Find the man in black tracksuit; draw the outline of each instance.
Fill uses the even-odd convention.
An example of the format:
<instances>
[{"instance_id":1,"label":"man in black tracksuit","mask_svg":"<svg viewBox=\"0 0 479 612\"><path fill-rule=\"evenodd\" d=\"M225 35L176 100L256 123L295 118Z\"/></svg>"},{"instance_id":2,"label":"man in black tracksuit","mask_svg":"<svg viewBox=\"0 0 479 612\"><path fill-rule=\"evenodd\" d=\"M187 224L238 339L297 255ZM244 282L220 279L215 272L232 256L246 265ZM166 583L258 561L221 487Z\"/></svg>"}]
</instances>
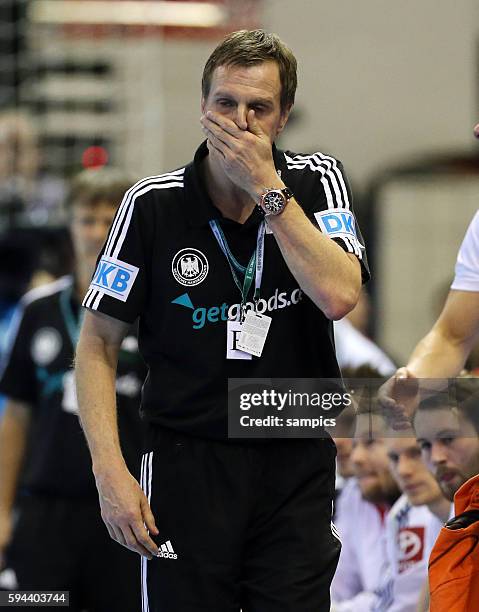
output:
<instances>
[{"instance_id":1,"label":"man in black tracksuit","mask_svg":"<svg viewBox=\"0 0 479 612\"><path fill-rule=\"evenodd\" d=\"M103 242L127 184L122 173L112 168L82 172L73 183L71 199L71 229L75 253L74 274L31 291L23 298L13 323L12 341L0 381L0 390L8 397L0 429L0 570L3 563L18 583L10 585L23 590L65 590L70 592L70 610L94 612L134 612L140 609L139 569L136 555L117 546L111 541L97 510L97 494L87 446L79 422L72 364L83 311L79 296L84 294L94 267L97 252ZM135 328L126 334L119 353L119 364L115 383L118 401L118 420L123 452L130 471L139 477L142 425L138 414L141 388L146 372L144 363L139 355Z\"/></svg>"},{"instance_id":2,"label":"man in black tracksuit","mask_svg":"<svg viewBox=\"0 0 479 612\"><path fill-rule=\"evenodd\" d=\"M329 611L329 588L341 547L331 527L335 448L329 436L304 440L268 440L261 443L227 438L227 378L339 378L331 320L343 317L356 303L361 284L369 275L362 237L355 223L349 188L340 161L318 152L308 156L279 150L273 144L287 122L296 89L296 59L278 37L260 30L232 33L211 54L203 73L202 125L206 138L191 163L176 170L140 181L125 194L83 303L87 310L77 353L77 383L81 418L90 446L104 520L114 540L142 554L143 609L153 612L234 612ZM139 345L149 369L142 397L142 414L149 427L139 487L125 468L117 440L112 385L117 349L129 324L140 316ZM242 344L241 329L272 319L262 353L256 343Z\"/></svg>"}]
</instances>

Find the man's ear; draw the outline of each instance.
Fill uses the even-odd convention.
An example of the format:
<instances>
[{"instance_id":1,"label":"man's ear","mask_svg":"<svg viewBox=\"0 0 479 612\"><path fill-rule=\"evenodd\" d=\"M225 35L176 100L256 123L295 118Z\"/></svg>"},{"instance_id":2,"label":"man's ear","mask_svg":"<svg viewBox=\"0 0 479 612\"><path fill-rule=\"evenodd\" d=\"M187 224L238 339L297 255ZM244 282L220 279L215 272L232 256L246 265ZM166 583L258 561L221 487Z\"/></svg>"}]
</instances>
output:
<instances>
[{"instance_id":1,"label":"man's ear","mask_svg":"<svg viewBox=\"0 0 479 612\"><path fill-rule=\"evenodd\" d=\"M287 122L291 111L293 107L292 103L281 113L280 122L277 131L277 136L281 133L286 125Z\"/></svg>"},{"instance_id":2,"label":"man's ear","mask_svg":"<svg viewBox=\"0 0 479 612\"><path fill-rule=\"evenodd\" d=\"M202 97L201 100L201 112L203 116L205 113L205 109L206 101L204 97Z\"/></svg>"}]
</instances>

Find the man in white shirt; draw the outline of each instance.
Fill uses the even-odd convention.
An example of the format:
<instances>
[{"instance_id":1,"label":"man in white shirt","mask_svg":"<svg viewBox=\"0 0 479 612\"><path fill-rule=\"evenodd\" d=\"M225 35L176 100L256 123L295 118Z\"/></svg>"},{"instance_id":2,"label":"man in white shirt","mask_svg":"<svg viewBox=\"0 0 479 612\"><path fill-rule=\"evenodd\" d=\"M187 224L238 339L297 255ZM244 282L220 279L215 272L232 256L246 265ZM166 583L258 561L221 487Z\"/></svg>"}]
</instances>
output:
<instances>
[{"instance_id":1,"label":"man in white shirt","mask_svg":"<svg viewBox=\"0 0 479 612\"><path fill-rule=\"evenodd\" d=\"M342 542L342 549L336 573L332 583L332 612L369 612L374 610L379 600L378 595L387 567L387 558L385 541L386 517L387 513L400 494L399 490L389 470L389 462L385 442L378 427L382 421L379 417L366 413L357 415L356 431L353 451L351 457L356 478L351 478L339 497L343 505L338 508L336 523Z\"/></svg>"},{"instance_id":2,"label":"man in white shirt","mask_svg":"<svg viewBox=\"0 0 479 612\"><path fill-rule=\"evenodd\" d=\"M389 580L385 581L384 596L386 601L390 596L391 602L384 608L389 612L416 612L420 595L427 577L429 555L442 525L448 520L451 512L451 504L443 495L438 483L421 458L421 449L411 431L411 437L387 437L385 441L390 463L390 470L403 494L392 507L386 519L386 543L389 568Z\"/></svg>"},{"instance_id":3,"label":"man in white shirt","mask_svg":"<svg viewBox=\"0 0 479 612\"><path fill-rule=\"evenodd\" d=\"M479 210L470 223L458 254L455 270L455 277L442 312L430 331L417 345L411 355L406 366L399 369L396 373L382 388L380 395L383 406L388 409L397 429L410 427L410 421L417 405L417 399L412 392L417 379L428 379L454 377L460 373L471 350L479 339ZM474 128L475 137L479 138L479 123Z\"/></svg>"}]
</instances>

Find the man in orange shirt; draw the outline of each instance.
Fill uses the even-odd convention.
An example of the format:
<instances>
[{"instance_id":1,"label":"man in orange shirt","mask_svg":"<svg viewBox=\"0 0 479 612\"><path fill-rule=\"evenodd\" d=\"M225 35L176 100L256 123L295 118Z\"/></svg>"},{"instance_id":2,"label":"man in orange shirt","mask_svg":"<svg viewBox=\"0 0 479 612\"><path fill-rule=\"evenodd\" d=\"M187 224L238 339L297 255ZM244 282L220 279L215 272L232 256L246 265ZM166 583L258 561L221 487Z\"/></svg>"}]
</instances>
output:
<instances>
[{"instance_id":1,"label":"man in orange shirt","mask_svg":"<svg viewBox=\"0 0 479 612\"><path fill-rule=\"evenodd\" d=\"M477 404L479 400L479 379L458 379L454 387L426 399L420 404L414 418L414 425L423 456L438 482L444 495L454 503L454 518L447 522L440 532L430 556L429 566L430 612L469 612L476 609L479 597L479 498L479 415Z\"/></svg>"}]
</instances>

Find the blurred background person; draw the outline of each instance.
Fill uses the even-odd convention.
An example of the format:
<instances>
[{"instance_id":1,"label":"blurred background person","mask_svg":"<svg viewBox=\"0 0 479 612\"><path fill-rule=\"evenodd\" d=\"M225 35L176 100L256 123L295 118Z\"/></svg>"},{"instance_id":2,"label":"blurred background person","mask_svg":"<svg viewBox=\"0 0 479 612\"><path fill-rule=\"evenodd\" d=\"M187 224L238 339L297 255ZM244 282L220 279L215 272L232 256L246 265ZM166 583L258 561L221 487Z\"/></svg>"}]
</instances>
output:
<instances>
[{"instance_id":1,"label":"blurred background person","mask_svg":"<svg viewBox=\"0 0 479 612\"><path fill-rule=\"evenodd\" d=\"M12 232L0 236L0 366L7 349L10 325L17 305L21 297L26 291L30 283L34 268L33 253L27 245L19 241L20 240ZM4 406L4 398L0 394L0 417Z\"/></svg>"},{"instance_id":2,"label":"blurred background person","mask_svg":"<svg viewBox=\"0 0 479 612\"><path fill-rule=\"evenodd\" d=\"M70 235L66 228L11 228L0 234L0 371L5 357L12 329L11 323L21 298L26 291L52 281L72 271L73 261L73 254ZM0 394L0 415L4 405L4 398Z\"/></svg>"},{"instance_id":3,"label":"blurred background person","mask_svg":"<svg viewBox=\"0 0 479 612\"><path fill-rule=\"evenodd\" d=\"M419 444L426 462L437 481L445 497L452 502L457 491L466 481L479 473L479 378L462 378L456 380L451 388L422 400L414 417L414 426Z\"/></svg>"},{"instance_id":4,"label":"blurred background person","mask_svg":"<svg viewBox=\"0 0 479 612\"><path fill-rule=\"evenodd\" d=\"M72 271L72 249L68 231L61 224L64 220L65 181L59 177L44 171L36 121L31 113L26 110L12 108L0 111L0 368L9 337L10 322L20 298L27 290L52 281ZM0 413L5 400L0 398Z\"/></svg>"},{"instance_id":5,"label":"blurred background person","mask_svg":"<svg viewBox=\"0 0 479 612\"><path fill-rule=\"evenodd\" d=\"M348 504L348 498L351 493L354 497L357 486L357 482L354 476L354 467L351 459L355 434L358 405L362 400L365 387L369 383L375 388L383 380L379 370L369 364L364 364L357 367L345 367L341 369L343 378L346 388L354 394L355 400L351 406L342 410L336 419L336 426L329 432L334 440L337 449L336 464L336 487L335 514L336 526L339 527L336 519L349 521ZM368 394L363 401L367 401Z\"/></svg>"},{"instance_id":6,"label":"blurred background person","mask_svg":"<svg viewBox=\"0 0 479 612\"><path fill-rule=\"evenodd\" d=\"M7 226L22 225L33 225L40 226L49 223L57 223L62 216L65 196L65 184L62 179L42 171L37 129L34 120L26 111L12 110L0 113L0 222Z\"/></svg>"},{"instance_id":7,"label":"blurred background person","mask_svg":"<svg viewBox=\"0 0 479 612\"><path fill-rule=\"evenodd\" d=\"M379 602L379 591L387 568L386 533L386 517L391 507L400 495L400 491L390 472L389 463L384 437L384 424L380 416L372 414L369 394L367 390L359 403L359 411L356 417L356 427L351 458L354 474L347 500L336 519L342 544L342 548L337 570L331 587L333 612L366 612L375 610Z\"/></svg>"},{"instance_id":8,"label":"blurred background person","mask_svg":"<svg viewBox=\"0 0 479 612\"><path fill-rule=\"evenodd\" d=\"M424 457L437 480L445 496L450 500L454 500L453 517L442 528L432 550L429 564L430 612L468 612L474 608L479 598L479 555L476 546L470 546L479 536L479 378L461 378L454 381L446 390L421 401L414 416L414 426Z\"/></svg>"},{"instance_id":9,"label":"blurred background person","mask_svg":"<svg viewBox=\"0 0 479 612\"><path fill-rule=\"evenodd\" d=\"M421 455L421 449L417 442L413 431L407 432L410 437L397 437L397 433L390 430L385 438L391 472L402 494L392 507L386 519L386 541L389 576L383 588L385 601L393 600L385 609L389 612L416 612L424 586L427 581L429 555L442 526L451 515L451 503L444 496L436 480L423 461Z\"/></svg>"},{"instance_id":10,"label":"blurred background person","mask_svg":"<svg viewBox=\"0 0 479 612\"><path fill-rule=\"evenodd\" d=\"M9 571L10 585L23 590L70 590L70 609L94 612L133 612L140 609L140 571L135 554L113 543L98 512L96 489L86 442L78 420L76 396L74 389L72 363L82 314L80 304L94 270L96 259L124 192L132 181L120 171L106 166L100 170L88 170L78 175L72 183L69 200L70 227L75 255L73 276L67 276L31 291L23 298L14 322L14 331L0 382L0 390L7 398L0 429L0 561ZM136 329L132 329L122 343L116 380L120 437L125 458L130 470L138 479L141 444L141 425L138 412L140 392L146 369L137 351Z\"/></svg>"}]
</instances>

